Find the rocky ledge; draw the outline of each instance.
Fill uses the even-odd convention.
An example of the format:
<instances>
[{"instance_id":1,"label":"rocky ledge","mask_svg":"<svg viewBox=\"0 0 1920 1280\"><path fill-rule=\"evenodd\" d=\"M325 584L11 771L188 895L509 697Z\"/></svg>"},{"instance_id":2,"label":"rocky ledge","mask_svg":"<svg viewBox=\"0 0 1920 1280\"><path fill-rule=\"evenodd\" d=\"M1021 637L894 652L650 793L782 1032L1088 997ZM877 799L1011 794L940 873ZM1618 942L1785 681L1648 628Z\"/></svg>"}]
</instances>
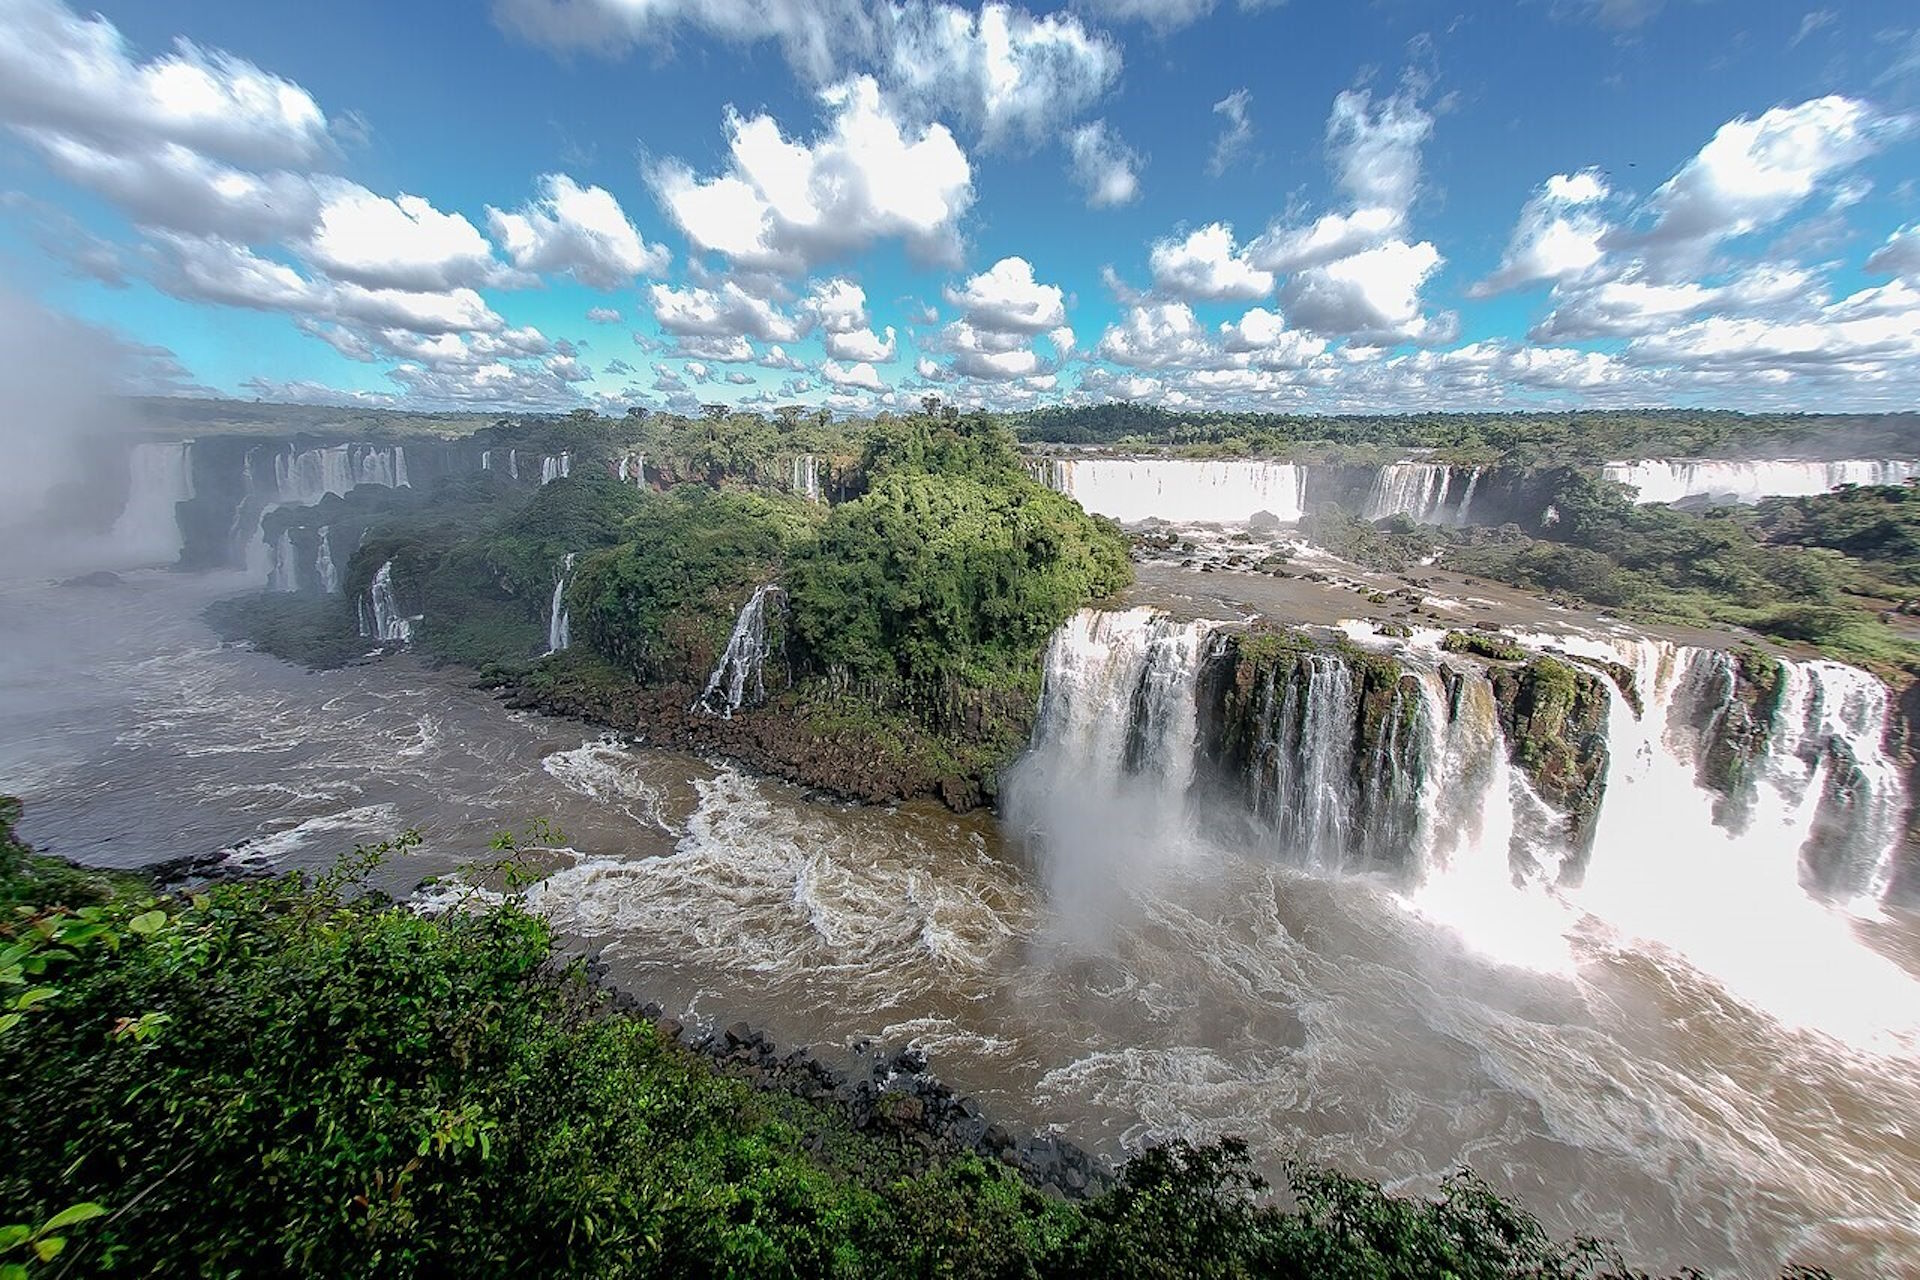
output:
<instances>
[{"instance_id":1,"label":"rocky ledge","mask_svg":"<svg viewBox=\"0 0 1920 1280\"><path fill-rule=\"evenodd\" d=\"M889 1145L905 1167L916 1169L970 1153L1009 1165L1043 1193L1071 1200L1093 1197L1113 1186L1117 1178L1110 1165L1054 1133L1020 1134L992 1120L976 1100L956 1093L931 1073L926 1052L911 1045L887 1049L862 1039L846 1052L846 1065L836 1066L804 1046L781 1051L765 1032L742 1020L706 1031L693 1028L612 982L607 965L595 954L586 957L586 974L615 1013L649 1019L664 1039L710 1061L718 1072L748 1081L757 1090L784 1093L833 1113L855 1132ZM831 1134L817 1129L806 1136L810 1145L832 1141Z\"/></svg>"}]
</instances>

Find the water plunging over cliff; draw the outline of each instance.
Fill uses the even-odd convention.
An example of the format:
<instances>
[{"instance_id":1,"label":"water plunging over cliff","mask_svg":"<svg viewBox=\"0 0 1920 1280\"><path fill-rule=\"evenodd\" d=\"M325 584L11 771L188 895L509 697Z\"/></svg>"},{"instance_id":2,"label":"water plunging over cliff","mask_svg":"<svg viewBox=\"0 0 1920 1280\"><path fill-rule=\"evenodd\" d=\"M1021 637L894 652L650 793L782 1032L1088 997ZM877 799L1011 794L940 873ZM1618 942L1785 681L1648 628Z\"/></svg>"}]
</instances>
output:
<instances>
[{"instance_id":1,"label":"water plunging over cliff","mask_svg":"<svg viewBox=\"0 0 1920 1280\"><path fill-rule=\"evenodd\" d=\"M333 554L331 544L331 526L322 526L319 532L316 563L321 589L324 594L339 594L341 590L340 576Z\"/></svg>"},{"instance_id":2,"label":"water plunging over cliff","mask_svg":"<svg viewBox=\"0 0 1920 1280\"><path fill-rule=\"evenodd\" d=\"M195 497L191 466L191 443L142 443L134 445L129 457L130 476L127 502L109 534L115 549L126 555L158 563L169 563L179 557L183 544L175 507Z\"/></svg>"},{"instance_id":3,"label":"water plunging over cliff","mask_svg":"<svg viewBox=\"0 0 1920 1280\"><path fill-rule=\"evenodd\" d=\"M541 483L545 485L557 479L569 477L571 469L571 452L564 452L556 456L551 455L543 457Z\"/></svg>"},{"instance_id":4,"label":"water plunging over cliff","mask_svg":"<svg viewBox=\"0 0 1920 1280\"><path fill-rule=\"evenodd\" d=\"M1082 612L1054 636L1032 748L1010 776L1007 811L1014 825L1074 866L1090 829L1096 858L1113 856L1114 833L1170 851L1206 842L1251 851L1318 873L1377 871L1409 889L1441 885L1455 898L1561 886L1598 906L1660 882L1660 870L1728 852L1748 880L1765 879L1797 900L1872 903L1890 887L1906 799L1900 769L1884 752L1889 693L1873 676L1835 662L1769 660L1761 675L1735 675L1729 655L1652 639L1546 635L1521 637L1527 647L1566 655L1522 667L1418 647L1389 652L1318 643L1297 632L1234 634L1136 609L1125 613ZM1580 729L1581 680L1597 699L1590 730ZM1754 679L1777 680L1777 692L1753 687ZM1550 789L1536 794L1529 770Z\"/></svg>"},{"instance_id":5,"label":"water plunging over cliff","mask_svg":"<svg viewBox=\"0 0 1920 1280\"><path fill-rule=\"evenodd\" d=\"M813 454L795 456L793 460L790 483L793 493L817 503L821 498L818 476L817 460Z\"/></svg>"},{"instance_id":6,"label":"water plunging over cliff","mask_svg":"<svg viewBox=\"0 0 1920 1280\"><path fill-rule=\"evenodd\" d=\"M408 644L411 640L413 625L420 620L419 615L407 616L400 607L393 581L393 563L389 560L381 564L359 606L360 635L386 643Z\"/></svg>"},{"instance_id":7,"label":"water plunging over cliff","mask_svg":"<svg viewBox=\"0 0 1920 1280\"><path fill-rule=\"evenodd\" d=\"M1036 460L1032 465L1037 477L1054 489L1076 499L1088 511L1128 523L1157 518L1173 522L1217 523L1242 522L1261 511L1287 524L1302 519L1306 468L1292 464L1263 461L1206 461L1175 459L1138 459L1081 458Z\"/></svg>"},{"instance_id":8,"label":"water plunging over cliff","mask_svg":"<svg viewBox=\"0 0 1920 1280\"><path fill-rule=\"evenodd\" d=\"M1381 467L1360 516L1369 522L1402 514L1420 523L1462 526L1470 524L1472 503L1483 473L1481 468L1467 468L1427 463L1395 463Z\"/></svg>"},{"instance_id":9,"label":"water plunging over cliff","mask_svg":"<svg viewBox=\"0 0 1920 1280\"><path fill-rule=\"evenodd\" d=\"M570 647L570 615L564 599L565 590L569 583L575 559L575 553L569 552L564 555L557 577L551 602L547 653L552 654Z\"/></svg>"},{"instance_id":10,"label":"water plunging over cliff","mask_svg":"<svg viewBox=\"0 0 1920 1280\"><path fill-rule=\"evenodd\" d=\"M1636 501L1643 504L1675 502L1690 497L1720 497L1751 505L1769 497L1813 496L1846 485L1898 484L1920 475L1920 461L1854 459L1832 462L1781 460L1739 462L1712 460L1642 460L1607 464L1605 477L1634 487L1637 491Z\"/></svg>"},{"instance_id":11,"label":"water plunging over cliff","mask_svg":"<svg viewBox=\"0 0 1920 1280\"><path fill-rule=\"evenodd\" d=\"M744 705L765 700L765 668L772 651L772 623L784 613L786 598L784 590L770 583L756 590L740 611L723 652L694 708L729 717Z\"/></svg>"}]
</instances>

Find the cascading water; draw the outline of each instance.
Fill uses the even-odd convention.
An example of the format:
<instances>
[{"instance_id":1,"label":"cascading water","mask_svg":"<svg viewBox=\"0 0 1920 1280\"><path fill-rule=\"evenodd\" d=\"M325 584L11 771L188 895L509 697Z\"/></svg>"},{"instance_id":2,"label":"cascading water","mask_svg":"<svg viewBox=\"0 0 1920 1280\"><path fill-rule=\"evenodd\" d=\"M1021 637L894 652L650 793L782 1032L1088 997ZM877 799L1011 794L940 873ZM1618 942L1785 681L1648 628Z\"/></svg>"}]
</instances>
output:
<instances>
[{"instance_id":1,"label":"cascading water","mask_svg":"<svg viewBox=\"0 0 1920 1280\"><path fill-rule=\"evenodd\" d=\"M480 458L480 468L484 471L492 471L492 449L487 449L481 451Z\"/></svg>"},{"instance_id":2,"label":"cascading water","mask_svg":"<svg viewBox=\"0 0 1920 1280\"><path fill-rule=\"evenodd\" d=\"M115 550L123 555L156 562L177 560L185 543L178 522L177 505L194 497L190 442L168 443L142 443L134 444L129 457L129 487L127 500L109 535Z\"/></svg>"},{"instance_id":3,"label":"cascading water","mask_svg":"<svg viewBox=\"0 0 1920 1280\"><path fill-rule=\"evenodd\" d=\"M541 484L544 485L558 479L569 477L571 468L571 452L563 452L556 456L550 455L542 458L542 467Z\"/></svg>"},{"instance_id":4,"label":"cascading water","mask_svg":"<svg viewBox=\"0 0 1920 1280\"><path fill-rule=\"evenodd\" d=\"M616 463L616 478L622 482L631 482L637 488L645 488L645 454L637 451L625 455Z\"/></svg>"},{"instance_id":5,"label":"cascading water","mask_svg":"<svg viewBox=\"0 0 1920 1280\"><path fill-rule=\"evenodd\" d=\"M316 558L316 569L322 592L329 595L341 593L341 585L339 573L332 553L330 526L322 526L319 531Z\"/></svg>"},{"instance_id":6,"label":"cascading water","mask_svg":"<svg viewBox=\"0 0 1920 1280\"><path fill-rule=\"evenodd\" d=\"M1088 511L1128 523L1154 519L1176 522L1213 523L1242 522L1263 511L1286 523L1298 522L1303 516L1306 468L1292 464L1261 461L1205 461L1174 459L1122 459L1090 458L1037 460L1031 465L1038 480L1075 499Z\"/></svg>"},{"instance_id":7,"label":"cascading water","mask_svg":"<svg viewBox=\"0 0 1920 1280\"><path fill-rule=\"evenodd\" d=\"M820 490L818 481L817 462L814 454L798 455L793 459L790 484L793 492L813 502L820 502Z\"/></svg>"},{"instance_id":8,"label":"cascading water","mask_svg":"<svg viewBox=\"0 0 1920 1280\"><path fill-rule=\"evenodd\" d=\"M1853 459L1833 462L1785 460L1735 462L1725 461L1642 460L1607 464L1603 471L1607 478L1636 488L1636 501L1642 504L1675 502L1690 497L1719 497L1751 505L1769 497L1813 496L1846 485L1898 484L1920 476L1920 461Z\"/></svg>"},{"instance_id":9,"label":"cascading water","mask_svg":"<svg viewBox=\"0 0 1920 1280\"><path fill-rule=\"evenodd\" d=\"M268 590L286 593L298 592L299 586L296 549L293 544L290 531L284 529L272 545L272 561L268 579Z\"/></svg>"},{"instance_id":10,"label":"cascading water","mask_svg":"<svg viewBox=\"0 0 1920 1280\"><path fill-rule=\"evenodd\" d=\"M785 591L775 584L768 584L756 590L740 611L721 657L693 708L728 717L750 701L758 704L766 696L764 679L766 663L771 654L770 617L777 617L785 608Z\"/></svg>"},{"instance_id":11,"label":"cascading water","mask_svg":"<svg viewBox=\"0 0 1920 1280\"><path fill-rule=\"evenodd\" d=\"M1432 463L1397 463L1382 466L1363 508L1362 517L1370 521L1403 515L1421 523L1459 526L1468 523L1472 501L1482 474L1481 468L1458 468Z\"/></svg>"},{"instance_id":12,"label":"cascading water","mask_svg":"<svg viewBox=\"0 0 1920 1280\"><path fill-rule=\"evenodd\" d=\"M511 448L508 453L508 467L510 478L516 481L520 479L517 457L517 450Z\"/></svg>"},{"instance_id":13,"label":"cascading water","mask_svg":"<svg viewBox=\"0 0 1920 1280\"><path fill-rule=\"evenodd\" d=\"M387 644L410 644L414 624L420 620L419 615L411 616L404 614L399 606L393 582L393 565L391 560L382 563L359 606L360 635Z\"/></svg>"},{"instance_id":14,"label":"cascading water","mask_svg":"<svg viewBox=\"0 0 1920 1280\"><path fill-rule=\"evenodd\" d=\"M547 653L552 654L570 647L570 616L563 596L570 579L575 559L575 553L569 552L564 555L556 580L550 608L550 616Z\"/></svg>"}]
</instances>

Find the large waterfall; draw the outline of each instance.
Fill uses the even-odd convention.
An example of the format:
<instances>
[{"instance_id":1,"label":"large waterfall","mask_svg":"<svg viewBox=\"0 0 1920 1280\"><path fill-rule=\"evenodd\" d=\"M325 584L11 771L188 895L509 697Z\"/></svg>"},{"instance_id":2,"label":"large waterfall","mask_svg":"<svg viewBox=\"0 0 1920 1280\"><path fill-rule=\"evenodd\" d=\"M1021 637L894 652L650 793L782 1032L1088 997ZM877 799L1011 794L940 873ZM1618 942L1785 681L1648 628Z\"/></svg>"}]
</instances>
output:
<instances>
[{"instance_id":1,"label":"large waterfall","mask_svg":"<svg viewBox=\"0 0 1920 1280\"><path fill-rule=\"evenodd\" d=\"M184 542L177 518L177 505L194 497L190 443L144 443L134 444L129 458L130 478L127 501L109 536L115 549L122 554L156 562L171 562L179 557Z\"/></svg>"},{"instance_id":2,"label":"large waterfall","mask_svg":"<svg viewBox=\"0 0 1920 1280\"><path fill-rule=\"evenodd\" d=\"M571 452L563 452L557 456L551 455L542 458L542 467L541 484L544 485L558 479L569 477L571 470Z\"/></svg>"},{"instance_id":3,"label":"large waterfall","mask_svg":"<svg viewBox=\"0 0 1920 1280\"><path fill-rule=\"evenodd\" d=\"M1437 463L1394 463L1381 467L1361 514L1369 522L1402 514L1420 523L1462 526L1470 523L1472 502L1482 477L1482 469L1452 467Z\"/></svg>"},{"instance_id":4,"label":"large waterfall","mask_svg":"<svg viewBox=\"0 0 1920 1280\"><path fill-rule=\"evenodd\" d=\"M1382 872L1422 903L1448 903L1448 916L1482 918L1497 932L1521 895L1553 892L1608 919L1634 917L1627 904L1665 884L1696 884L1689 912L1712 910L1709 885L1725 879L1766 880L1767 892L1807 904L1871 904L1890 886L1906 800L1900 770L1884 749L1890 695L1870 674L1830 661L1779 661L1777 690L1738 699L1729 655L1655 640L1549 635L1523 637L1533 649L1552 647L1607 690L1603 787L1588 842L1533 789L1510 731L1513 667L1442 653L1428 638L1388 654L1297 639L1240 641L1210 623L1180 623L1148 610L1079 613L1052 639L1034 745L1009 776L1006 811L1013 826L1038 842L1050 868L1083 893L1225 844L1316 873Z\"/></svg>"},{"instance_id":5,"label":"large waterfall","mask_svg":"<svg viewBox=\"0 0 1920 1280\"><path fill-rule=\"evenodd\" d=\"M1920 476L1920 461L1854 459L1830 462L1785 460L1735 462L1711 460L1643 460L1612 463L1604 467L1606 478L1634 487L1637 501L1642 504L1675 502L1690 497L1717 497L1751 505L1769 497L1815 496L1844 485L1898 484Z\"/></svg>"},{"instance_id":6,"label":"large waterfall","mask_svg":"<svg viewBox=\"0 0 1920 1280\"><path fill-rule=\"evenodd\" d=\"M819 484L817 461L813 454L795 456L792 462L790 486L794 493L810 501L819 502L821 497Z\"/></svg>"},{"instance_id":7,"label":"large waterfall","mask_svg":"<svg viewBox=\"0 0 1920 1280\"><path fill-rule=\"evenodd\" d=\"M780 616L786 605L785 591L775 584L759 587L740 610L723 652L693 708L729 717L744 705L765 700L765 668L772 651L772 622Z\"/></svg>"},{"instance_id":8,"label":"large waterfall","mask_svg":"<svg viewBox=\"0 0 1920 1280\"><path fill-rule=\"evenodd\" d=\"M319 531L316 558L316 567L321 591L325 594L339 594L341 590L340 577L331 546L331 526L322 526Z\"/></svg>"},{"instance_id":9,"label":"large waterfall","mask_svg":"<svg viewBox=\"0 0 1920 1280\"><path fill-rule=\"evenodd\" d=\"M363 483L389 488L409 486L403 447L345 444L302 450L291 446L274 456L275 493L273 501L279 504L311 505L327 495L342 496Z\"/></svg>"},{"instance_id":10,"label":"large waterfall","mask_svg":"<svg viewBox=\"0 0 1920 1280\"><path fill-rule=\"evenodd\" d=\"M1303 517L1306 468L1292 464L1264 461L1207 461L1176 459L1141 459L1079 458L1036 460L1032 465L1037 477L1054 489L1076 499L1087 511L1129 523L1155 518L1175 522L1240 523L1263 511L1288 524Z\"/></svg>"},{"instance_id":11,"label":"large waterfall","mask_svg":"<svg viewBox=\"0 0 1920 1280\"><path fill-rule=\"evenodd\" d=\"M575 553L567 552L557 573L550 609L547 653L551 654L567 649L570 645L570 616L563 596L570 580L575 559Z\"/></svg>"}]
</instances>

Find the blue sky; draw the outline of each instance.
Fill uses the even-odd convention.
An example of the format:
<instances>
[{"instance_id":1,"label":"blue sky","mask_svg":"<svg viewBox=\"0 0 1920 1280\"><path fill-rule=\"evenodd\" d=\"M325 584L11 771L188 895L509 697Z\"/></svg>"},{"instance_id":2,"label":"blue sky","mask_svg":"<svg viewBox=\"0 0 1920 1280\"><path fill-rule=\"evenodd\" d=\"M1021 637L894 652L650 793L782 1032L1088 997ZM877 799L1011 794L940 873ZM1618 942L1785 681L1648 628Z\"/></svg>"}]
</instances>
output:
<instances>
[{"instance_id":1,"label":"blue sky","mask_svg":"<svg viewBox=\"0 0 1920 1280\"><path fill-rule=\"evenodd\" d=\"M1526 0L1497 4L1090 0L1069 8L969 7L938 0L444 0L291 9L254 3L105 3L98 13L50 0L0 0L0 257L11 289L110 335L124 386L304 401L485 408L820 404L851 413L941 397L998 408L1125 398L1181 407L1328 411L1668 404L1821 410L1920 406L1920 21L1906 4L1711 0Z\"/></svg>"}]
</instances>

